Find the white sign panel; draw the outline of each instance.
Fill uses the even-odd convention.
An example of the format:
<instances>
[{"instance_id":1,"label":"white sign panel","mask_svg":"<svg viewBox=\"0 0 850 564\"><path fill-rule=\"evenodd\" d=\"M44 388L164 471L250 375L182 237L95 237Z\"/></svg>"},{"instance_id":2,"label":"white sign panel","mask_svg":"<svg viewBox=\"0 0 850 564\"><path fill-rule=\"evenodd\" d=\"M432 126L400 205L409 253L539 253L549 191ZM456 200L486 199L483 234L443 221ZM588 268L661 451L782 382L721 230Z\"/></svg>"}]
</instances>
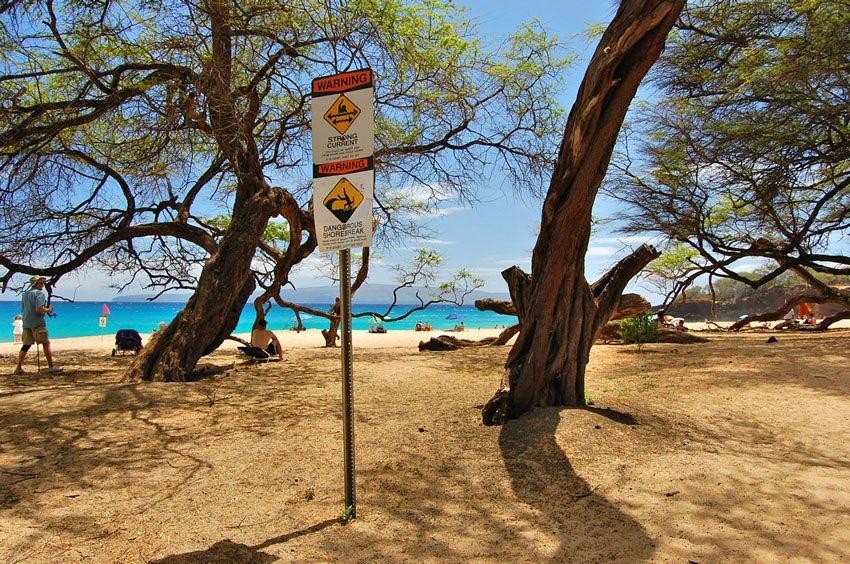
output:
<instances>
[{"instance_id":1,"label":"white sign panel","mask_svg":"<svg viewBox=\"0 0 850 564\"><path fill-rule=\"evenodd\" d=\"M313 164L320 164L373 156L374 149L374 126L372 73L370 69L365 69L313 80L312 105Z\"/></svg>"},{"instance_id":2,"label":"white sign panel","mask_svg":"<svg viewBox=\"0 0 850 564\"><path fill-rule=\"evenodd\" d=\"M372 156L374 151L374 126L372 73L369 68L313 80L313 174L314 180L313 211L319 250L324 252L371 246L372 241L372 207L374 191L374 169Z\"/></svg>"},{"instance_id":3,"label":"white sign panel","mask_svg":"<svg viewBox=\"0 0 850 564\"><path fill-rule=\"evenodd\" d=\"M336 251L349 248L371 246L372 239L373 170L368 170L314 179L313 211L319 247L320 251Z\"/></svg>"}]
</instances>

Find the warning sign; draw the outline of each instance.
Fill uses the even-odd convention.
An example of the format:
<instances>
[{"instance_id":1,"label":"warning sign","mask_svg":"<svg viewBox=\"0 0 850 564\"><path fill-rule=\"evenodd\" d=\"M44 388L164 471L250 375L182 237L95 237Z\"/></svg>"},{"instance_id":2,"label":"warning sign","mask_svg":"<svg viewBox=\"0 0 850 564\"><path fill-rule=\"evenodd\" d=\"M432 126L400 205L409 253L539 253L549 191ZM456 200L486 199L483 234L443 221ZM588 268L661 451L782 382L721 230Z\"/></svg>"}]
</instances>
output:
<instances>
[{"instance_id":1,"label":"warning sign","mask_svg":"<svg viewBox=\"0 0 850 564\"><path fill-rule=\"evenodd\" d=\"M341 134L345 134L349 127L356 119L360 115L361 111L354 103L343 95L340 95L324 115L324 119Z\"/></svg>"},{"instance_id":2,"label":"warning sign","mask_svg":"<svg viewBox=\"0 0 850 564\"><path fill-rule=\"evenodd\" d=\"M314 179L313 209L319 250L325 252L358 247L370 246L372 242L372 215L374 171L372 169L347 174L343 177L337 176L318 177Z\"/></svg>"},{"instance_id":3,"label":"warning sign","mask_svg":"<svg viewBox=\"0 0 850 564\"><path fill-rule=\"evenodd\" d=\"M373 102L374 92L371 69L364 69L327 77L313 79L312 102L313 164L320 164L369 157L374 153L374 117Z\"/></svg>"},{"instance_id":4,"label":"warning sign","mask_svg":"<svg viewBox=\"0 0 850 564\"><path fill-rule=\"evenodd\" d=\"M369 68L313 79L312 127L313 133L313 213L319 250L323 252L370 246L372 242L372 206L374 187L374 121L372 72Z\"/></svg>"},{"instance_id":5,"label":"warning sign","mask_svg":"<svg viewBox=\"0 0 850 564\"><path fill-rule=\"evenodd\" d=\"M323 203L328 210L342 223L346 223L362 202L364 197L353 184L343 177L333 188L324 199Z\"/></svg>"}]
</instances>

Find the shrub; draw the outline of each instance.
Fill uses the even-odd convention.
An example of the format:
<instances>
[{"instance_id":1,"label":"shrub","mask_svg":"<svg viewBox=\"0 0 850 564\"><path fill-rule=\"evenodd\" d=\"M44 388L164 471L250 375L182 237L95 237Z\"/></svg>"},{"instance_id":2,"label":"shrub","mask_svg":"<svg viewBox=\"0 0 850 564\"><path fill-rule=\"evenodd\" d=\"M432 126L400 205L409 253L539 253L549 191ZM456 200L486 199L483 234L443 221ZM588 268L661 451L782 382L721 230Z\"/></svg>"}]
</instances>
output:
<instances>
[{"instance_id":1,"label":"shrub","mask_svg":"<svg viewBox=\"0 0 850 564\"><path fill-rule=\"evenodd\" d=\"M634 343L639 344L657 342L659 337L659 329L656 321L653 315L648 314L640 317L624 319L620 325L620 329L621 337L624 343Z\"/></svg>"}]
</instances>

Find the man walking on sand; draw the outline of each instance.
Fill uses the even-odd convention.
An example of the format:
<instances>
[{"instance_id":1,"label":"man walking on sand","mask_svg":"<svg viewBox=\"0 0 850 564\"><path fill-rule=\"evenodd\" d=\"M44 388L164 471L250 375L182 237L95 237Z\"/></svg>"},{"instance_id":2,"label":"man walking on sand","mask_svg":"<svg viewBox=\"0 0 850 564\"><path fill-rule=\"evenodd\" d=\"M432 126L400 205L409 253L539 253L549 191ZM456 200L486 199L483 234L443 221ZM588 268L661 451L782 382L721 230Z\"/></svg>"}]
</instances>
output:
<instances>
[{"instance_id":1,"label":"man walking on sand","mask_svg":"<svg viewBox=\"0 0 850 564\"><path fill-rule=\"evenodd\" d=\"M47 305L46 297L42 292L46 279L41 276L35 275L30 278L30 288L22 294L23 333L22 338L23 345L20 349L17 366L14 372L15 376L25 374L22 365L29 349L34 344L42 344L48 366L48 372L52 374L62 372L62 368L54 365L46 324L45 315L53 312L53 307Z\"/></svg>"}]
</instances>

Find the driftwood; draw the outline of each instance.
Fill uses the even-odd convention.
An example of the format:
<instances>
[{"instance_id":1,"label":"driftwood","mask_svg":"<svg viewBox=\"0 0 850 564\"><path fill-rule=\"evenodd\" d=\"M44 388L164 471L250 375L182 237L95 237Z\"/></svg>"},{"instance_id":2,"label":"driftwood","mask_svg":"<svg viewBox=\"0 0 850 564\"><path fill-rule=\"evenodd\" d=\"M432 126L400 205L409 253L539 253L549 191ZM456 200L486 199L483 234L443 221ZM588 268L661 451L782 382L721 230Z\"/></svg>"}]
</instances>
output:
<instances>
[{"instance_id":1,"label":"driftwood","mask_svg":"<svg viewBox=\"0 0 850 564\"><path fill-rule=\"evenodd\" d=\"M640 295L632 293L622 294L617 309L608 320L611 321L622 319L639 317L645 315L651 308L650 302Z\"/></svg>"},{"instance_id":2,"label":"driftwood","mask_svg":"<svg viewBox=\"0 0 850 564\"><path fill-rule=\"evenodd\" d=\"M432 337L429 341L420 341L419 346L419 351L445 351L468 347L493 346L498 346L505 345L515 334L519 332L519 324L515 324L508 327L497 337L488 337L477 341L468 339L463 339L448 335L440 335L436 337Z\"/></svg>"},{"instance_id":3,"label":"driftwood","mask_svg":"<svg viewBox=\"0 0 850 564\"><path fill-rule=\"evenodd\" d=\"M659 329L659 336L657 342L667 343L690 344L708 342L707 338L696 335L692 332L680 331L673 329ZM621 341L620 327L620 323L612 321L606 324L602 329L597 338L602 340L607 343L613 341Z\"/></svg>"},{"instance_id":4,"label":"driftwood","mask_svg":"<svg viewBox=\"0 0 850 564\"><path fill-rule=\"evenodd\" d=\"M621 339L620 328L620 324L615 321L610 321L603 326L597 336L597 339L607 342L619 340Z\"/></svg>"},{"instance_id":5,"label":"driftwood","mask_svg":"<svg viewBox=\"0 0 850 564\"><path fill-rule=\"evenodd\" d=\"M496 341L496 337L490 337L477 341L466 339L460 339L456 337L447 335L440 335L436 337L432 337L429 341L420 341L419 346L419 351L447 351L456 350L460 348L471 347L488 346L492 344Z\"/></svg>"},{"instance_id":6,"label":"driftwood","mask_svg":"<svg viewBox=\"0 0 850 564\"><path fill-rule=\"evenodd\" d=\"M833 290L829 293L815 294L799 294L787 300L779 309L761 314L750 315L735 322L727 330L732 331L737 331L754 322L780 321L787 312L803 303L836 303L845 304L850 303L850 296L845 292ZM828 317L812 328L820 331L826 330L829 326L837 321L850 318L850 310L846 310Z\"/></svg>"},{"instance_id":7,"label":"driftwood","mask_svg":"<svg viewBox=\"0 0 850 564\"><path fill-rule=\"evenodd\" d=\"M490 298L475 300L474 304L477 309L481 311L493 311L500 314L517 316L517 310L512 301L497 300Z\"/></svg>"},{"instance_id":8,"label":"driftwood","mask_svg":"<svg viewBox=\"0 0 850 564\"><path fill-rule=\"evenodd\" d=\"M707 338L688 332L666 329L661 329L658 340L657 342L664 343L691 344L708 342Z\"/></svg>"}]
</instances>

